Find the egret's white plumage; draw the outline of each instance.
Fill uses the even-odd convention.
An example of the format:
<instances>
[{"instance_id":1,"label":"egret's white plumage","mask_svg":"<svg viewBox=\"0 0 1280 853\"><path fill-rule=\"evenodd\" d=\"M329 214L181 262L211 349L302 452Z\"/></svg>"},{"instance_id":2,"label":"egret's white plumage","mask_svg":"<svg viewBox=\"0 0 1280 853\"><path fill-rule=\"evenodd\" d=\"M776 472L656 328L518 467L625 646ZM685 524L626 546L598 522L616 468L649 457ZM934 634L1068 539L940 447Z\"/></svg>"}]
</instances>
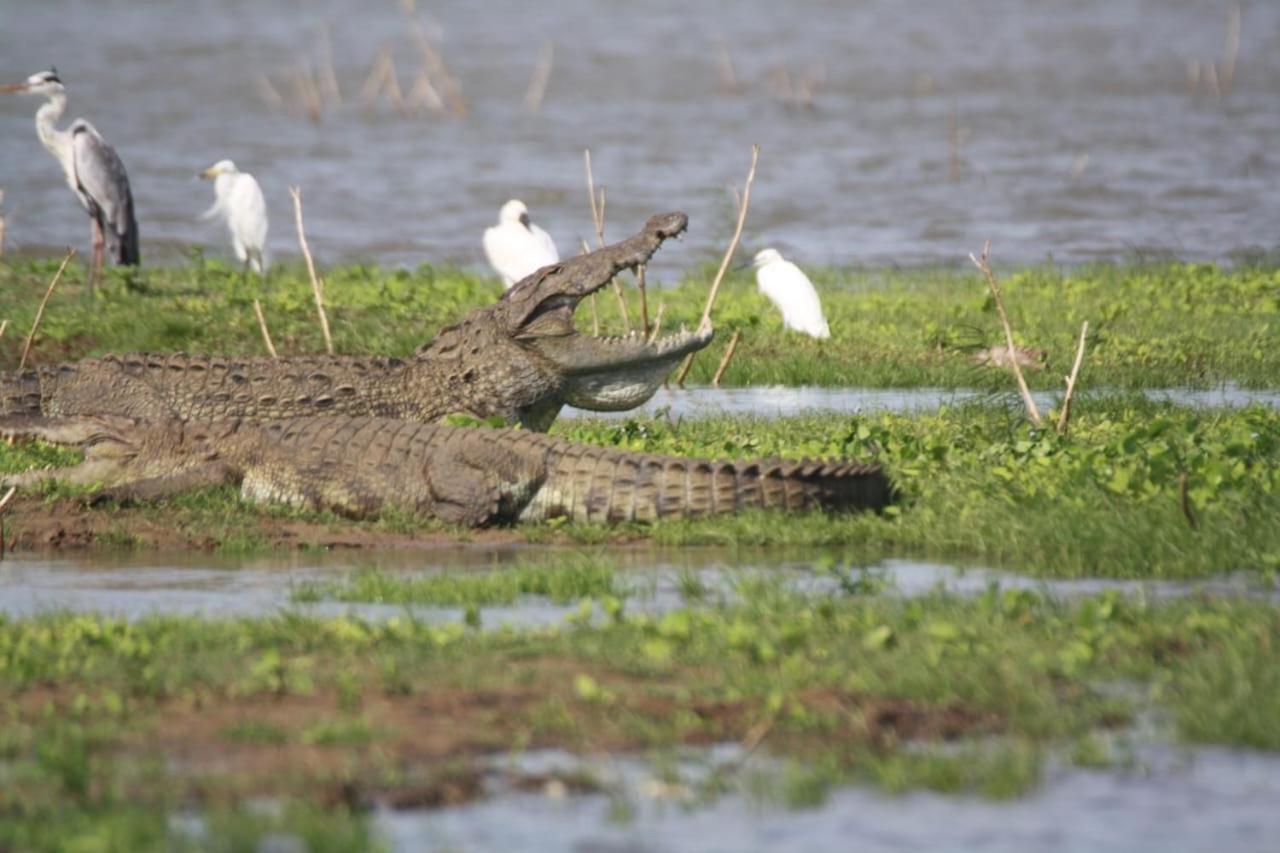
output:
<instances>
[{"instance_id":1,"label":"egret's white plumage","mask_svg":"<svg viewBox=\"0 0 1280 853\"><path fill-rule=\"evenodd\" d=\"M783 316L784 327L821 339L830 338L828 323L824 316L818 295L807 275L794 264L784 259L778 251L769 247L756 254L753 261L759 291L773 302Z\"/></svg>"},{"instance_id":2,"label":"egret's white plumage","mask_svg":"<svg viewBox=\"0 0 1280 853\"><path fill-rule=\"evenodd\" d=\"M251 174L239 171L231 160L222 160L200 173L200 177L214 180L215 203L203 215L204 219L223 217L231 235L233 248L238 260L249 266L260 275L264 273L266 265L264 252L268 228L268 222L265 202L260 186Z\"/></svg>"},{"instance_id":3,"label":"egret's white plumage","mask_svg":"<svg viewBox=\"0 0 1280 853\"><path fill-rule=\"evenodd\" d=\"M505 286L509 288L541 267L559 262L559 255L553 240L547 232L531 223L527 207L521 200L513 199L504 204L500 211L498 224L485 229L483 240L484 251L490 264L503 279Z\"/></svg>"}]
</instances>

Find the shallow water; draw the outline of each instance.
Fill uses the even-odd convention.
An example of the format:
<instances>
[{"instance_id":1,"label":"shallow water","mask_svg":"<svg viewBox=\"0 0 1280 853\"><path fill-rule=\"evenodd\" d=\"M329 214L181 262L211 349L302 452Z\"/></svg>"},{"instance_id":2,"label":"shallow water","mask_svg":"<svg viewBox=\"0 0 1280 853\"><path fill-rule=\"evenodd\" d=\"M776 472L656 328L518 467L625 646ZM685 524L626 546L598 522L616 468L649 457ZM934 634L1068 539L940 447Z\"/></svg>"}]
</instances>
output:
<instances>
[{"instance_id":1,"label":"shallow water","mask_svg":"<svg viewBox=\"0 0 1280 853\"><path fill-rule=\"evenodd\" d=\"M742 182L752 141L763 146L744 249L775 245L808 265L960 263L990 237L999 263L1127 258L1169 251L1183 257L1221 258L1242 247L1274 247L1280 211L1280 158L1273 143L1280 128L1280 4L1245 0L1237 72L1229 98L1188 94L1188 62L1223 64L1226 0L919 0L905 14L896 0L761 2L513 2L420 4L420 18L439 41L471 111L467 119L362 114L356 94L381 43L395 46L402 87L409 89L419 65L399 1L208 0L197 4L144 0L30 0L0 4L0 73L8 83L55 63L72 95L68 117L87 116L120 152L134 185L145 258L173 257L181 244L204 243L228 253L221 227L196 220L213 195L194 173L224 156L259 175L272 217L271 250L294 251L288 184L303 187L310 242L322 261L357 256L394 264L447 261L481 265L480 234L506 198L521 196L567 254L591 233L580 150L593 147L597 180L607 187L609 234L622 235L658 209L685 208L694 220L688 242L663 252L652 281L718 254L730 228L729 182ZM10 244L49 250L88 243L85 217L34 135L34 100L13 98L0 103L0 168ZM316 125L265 104L257 89L264 73L295 103L289 76L304 51L318 61L320 28L328 23L344 102ZM780 68L799 82L817 65L825 78L810 109L790 106L772 92ZM525 115L520 103L543 43L557 46L543 110ZM717 94L717 41L729 46L744 95Z\"/></svg>"},{"instance_id":2,"label":"shallow water","mask_svg":"<svg viewBox=\"0 0 1280 853\"><path fill-rule=\"evenodd\" d=\"M622 824L609 820L610 800L598 795L561 799L531 794L503 796L464 807L433 813L379 813L375 823L396 850L435 849L611 852L678 851L832 850L881 851L927 850L970 851L1199 851L1219 853L1270 850L1280 835L1280 756L1216 748L1179 749L1150 745L1136 751L1134 768L1097 771L1062 768L1051 770L1041 791L1008 803L922 792L893 797L860 787L837 788L821 808L798 810L755 804L739 795L726 796L707 806L692 808L652 793L666 791L638 761L597 762L595 769L600 777L620 779L636 816ZM566 756L558 765L569 769L577 764ZM722 762L735 760L731 751L718 757Z\"/></svg>"},{"instance_id":3,"label":"shallow water","mask_svg":"<svg viewBox=\"0 0 1280 853\"><path fill-rule=\"evenodd\" d=\"M356 569L376 568L410 577L439 572L483 571L534 559L553 564L555 551L512 548L465 548L431 555L390 553L355 558L345 555L294 555L244 559L191 555L134 554L115 563L98 557L52 559L20 555L0 562L0 614L21 618L54 611L89 612L137 618L164 613L218 617L268 616L287 610L319 616L350 614L377 620L410 614L420 620L438 623L463 621L464 608L427 605L292 601L300 585L310 581L339 580ZM607 552L624 570L619 584L632 590L626 605L629 612L663 613L687 605L679 584L683 575L695 574L712 600L732 600L736 581L760 573L782 578L797 589L820 594L839 590L837 579L814 570L813 562L775 551L734 552L711 548L618 548ZM996 570L890 558L861 567L889 594L915 596L937 591L976 595L995 584L1008 588L1033 589L1058 598L1088 595L1110 590L1151 599L1195 595L1247 596L1280 602L1280 589L1257 585L1247 574L1196 581L1121 581L1101 578L1046 580ZM531 627L558 623L578 611L577 605L558 605L544 598L526 597L510 604L486 606L480 610L483 627Z\"/></svg>"},{"instance_id":4,"label":"shallow water","mask_svg":"<svg viewBox=\"0 0 1280 853\"><path fill-rule=\"evenodd\" d=\"M878 411L910 412L931 410L973 402L1006 399L1019 408L1023 405L1015 393L999 394L971 389L911 388L865 388L798 386L754 386L750 387L673 389L662 388L641 407L623 412L605 413L565 408L564 417L597 417L624 419L666 411L673 417L701 417L720 415L788 416L807 411L855 412ZM1229 384L1212 389L1168 388L1138 392L1153 400L1198 407L1239 407L1254 404L1280 409L1280 391L1242 388ZM1032 394L1040 408L1051 408L1061 401L1060 393L1036 392ZM1092 392L1079 397L1105 396L1105 392Z\"/></svg>"}]
</instances>

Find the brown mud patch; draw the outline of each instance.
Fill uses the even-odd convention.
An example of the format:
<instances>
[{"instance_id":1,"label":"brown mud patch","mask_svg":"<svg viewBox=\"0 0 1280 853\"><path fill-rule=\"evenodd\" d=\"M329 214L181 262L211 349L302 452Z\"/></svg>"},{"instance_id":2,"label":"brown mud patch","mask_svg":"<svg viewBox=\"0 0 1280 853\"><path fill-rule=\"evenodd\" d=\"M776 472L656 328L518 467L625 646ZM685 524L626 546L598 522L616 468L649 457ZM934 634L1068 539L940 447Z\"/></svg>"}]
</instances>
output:
<instances>
[{"instance_id":1,"label":"brown mud patch","mask_svg":"<svg viewBox=\"0 0 1280 853\"><path fill-rule=\"evenodd\" d=\"M165 505L91 507L83 499L69 498L50 501L38 496L15 498L3 516L5 550L10 551L54 551L109 547L125 547L165 550L215 550L225 543L220 537L189 523L164 523ZM359 522L308 521L303 519L276 517L268 513L257 513L236 531L243 539L264 550L421 549L431 549L461 544L500 545L523 543L527 540L514 527L450 531L426 529L416 534L382 530Z\"/></svg>"},{"instance_id":2,"label":"brown mud patch","mask_svg":"<svg viewBox=\"0 0 1280 853\"><path fill-rule=\"evenodd\" d=\"M367 690L354 699L329 688L310 693L236 695L213 692L131 702L128 725L101 747L102 767L159 764L169 768L167 794L206 804L260 796L304 796L313 801L351 808L429 809L453 806L483 797L496 789L585 793L601 789L597 781L581 771L528 773L493 760L533 749L561 749L577 755L632 753L652 748L739 742L748 753L773 749L790 756L892 749L902 741L936 741L1001 731L998 716L956 704L934 706L904 699L867 697L829 688L809 689L791 697L791 702L822 718L823 725L794 727L767 711L762 698L727 699L690 696L680 680L651 682L605 671L594 671L611 696L607 701L586 700L574 693L571 674L583 672L580 663L556 659L540 661L538 683L521 686L418 685L411 692ZM77 689L45 686L16 697L20 717L33 718L70 711Z\"/></svg>"}]
</instances>

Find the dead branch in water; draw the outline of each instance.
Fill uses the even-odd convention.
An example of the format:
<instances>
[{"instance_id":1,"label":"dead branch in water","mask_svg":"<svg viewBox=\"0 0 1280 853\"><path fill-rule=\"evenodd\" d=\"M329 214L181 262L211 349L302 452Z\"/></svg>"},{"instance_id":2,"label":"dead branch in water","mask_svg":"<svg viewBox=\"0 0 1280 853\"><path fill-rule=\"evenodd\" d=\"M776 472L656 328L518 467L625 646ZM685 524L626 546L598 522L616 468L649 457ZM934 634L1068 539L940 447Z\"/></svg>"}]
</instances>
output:
<instances>
[{"instance_id":1,"label":"dead branch in water","mask_svg":"<svg viewBox=\"0 0 1280 853\"><path fill-rule=\"evenodd\" d=\"M75 248L69 248L67 253L47 288L45 293L39 305L30 331L24 344L17 371L23 370L27 361L35 335L41 322L48 302L56 286L60 280L69 262L76 253Z\"/></svg>"},{"instance_id":2,"label":"dead branch in water","mask_svg":"<svg viewBox=\"0 0 1280 853\"><path fill-rule=\"evenodd\" d=\"M532 113L538 112L545 97L554 63L554 43L548 41L543 47L537 63L534 68L523 101L523 107L525 111Z\"/></svg>"},{"instance_id":3,"label":"dead branch in water","mask_svg":"<svg viewBox=\"0 0 1280 853\"><path fill-rule=\"evenodd\" d=\"M741 334L739 329L735 329L729 343L725 353L712 379L712 386L719 387L722 378L729 365L729 364L735 353Z\"/></svg>"},{"instance_id":4,"label":"dead branch in water","mask_svg":"<svg viewBox=\"0 0 1280 853\"><path fill-rule=\"evenodd\" d=\"M720 288L740 241L749 207L751 190L756 172L760 147L757 143L752 145L751 161L739 208L735 231L711 286L700 322L700 328L710 323L710 315ZM691 366L696 352L692 352L685 358L675 383L682 388Z\"/></svg>"},{"instance_id":5,"label":"dead branch in water","mask_svg":"<svg viewBox=\"0 0 1280 853\"><path fill-rule=\"evenodd\" d=\"M971 253L969 257L973 263L985 276L991 292L1004 329L1010 362L1014 373L1030 420L1037 426L1042 426L1042 419L1018 363L1017 349L1014 342L1012 328L1003 301L998 284L989 264L990 240L985 243L980 259Z\"/></svg>"},{"instance_id":6,"label":"dead branch in water","mask_svg":"<svg viewBox=\"0 0 1280 853\"><path fill-rule=\"evenodd\" d=\"M1079 373L1084 358L1085 346L1088 329L1088 321L1083 321L1073 367L1069 375L1066 379L1066 391L1057 425L1057 433L1065 434L1068 427L1071 408L1071 404Z\"/></svg>"},{"instance_id":7,"label":"dead branch in water","mask_svg":"<svg viewBox=\"0 0 1280 853\"><path fill-rule=\"evenodd\" d=\"M296 228L300 247L304 257L313 291L317 311L327 353L333 356L334 350L329 325L323 302L323 282L316 270L313 259L306 240L303 224L300 188L290 186L289 191L293 201Z\"/></svg>"},{"instance_id":8,"label":"dead branch in water","mask_svg":"<svg viewBox=\"0 0 1280 853\"><path fill-rule=\"evenodd\" d=\"M253 301L253 307L257 320L266 350L273 359L278 358L277 352L273 344L259 300L255 298Z\"/></svg>"}]
</instances>

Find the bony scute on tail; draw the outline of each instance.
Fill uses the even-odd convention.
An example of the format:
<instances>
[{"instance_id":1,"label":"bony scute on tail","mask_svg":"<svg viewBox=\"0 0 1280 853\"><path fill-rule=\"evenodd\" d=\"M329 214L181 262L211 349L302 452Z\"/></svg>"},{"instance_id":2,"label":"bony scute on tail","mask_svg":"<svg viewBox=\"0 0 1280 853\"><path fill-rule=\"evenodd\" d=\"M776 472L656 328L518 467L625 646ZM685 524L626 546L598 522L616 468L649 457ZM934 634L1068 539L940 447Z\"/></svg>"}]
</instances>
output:
<instances>
[{"instance_id":1,"label":"bony scute on tail","mask_svg":"<svg viewBox=\"0 0 1280 853\"><path fill-rule=\"evenodd\" d=\"M529 431L462 428L378 418L329 417L256 422L239 419L216 421L148 420L117 416L55 417L0 415L0 436L35 439L82 448L85 461L69 468L35 471L6 478L5 485L29 486L49 478L103 485L99 497L127 500L152 500L197 487L236 483L246 500L332 511L352 518L373 518L391 510L472 526L567 518L576 522L639 522L727 513L752 508L787 510L879 510L892 501L892 490L884 471L877 464L769 460L726 462L653 455L575 443Z\"/></svg>"}]
</instances>

